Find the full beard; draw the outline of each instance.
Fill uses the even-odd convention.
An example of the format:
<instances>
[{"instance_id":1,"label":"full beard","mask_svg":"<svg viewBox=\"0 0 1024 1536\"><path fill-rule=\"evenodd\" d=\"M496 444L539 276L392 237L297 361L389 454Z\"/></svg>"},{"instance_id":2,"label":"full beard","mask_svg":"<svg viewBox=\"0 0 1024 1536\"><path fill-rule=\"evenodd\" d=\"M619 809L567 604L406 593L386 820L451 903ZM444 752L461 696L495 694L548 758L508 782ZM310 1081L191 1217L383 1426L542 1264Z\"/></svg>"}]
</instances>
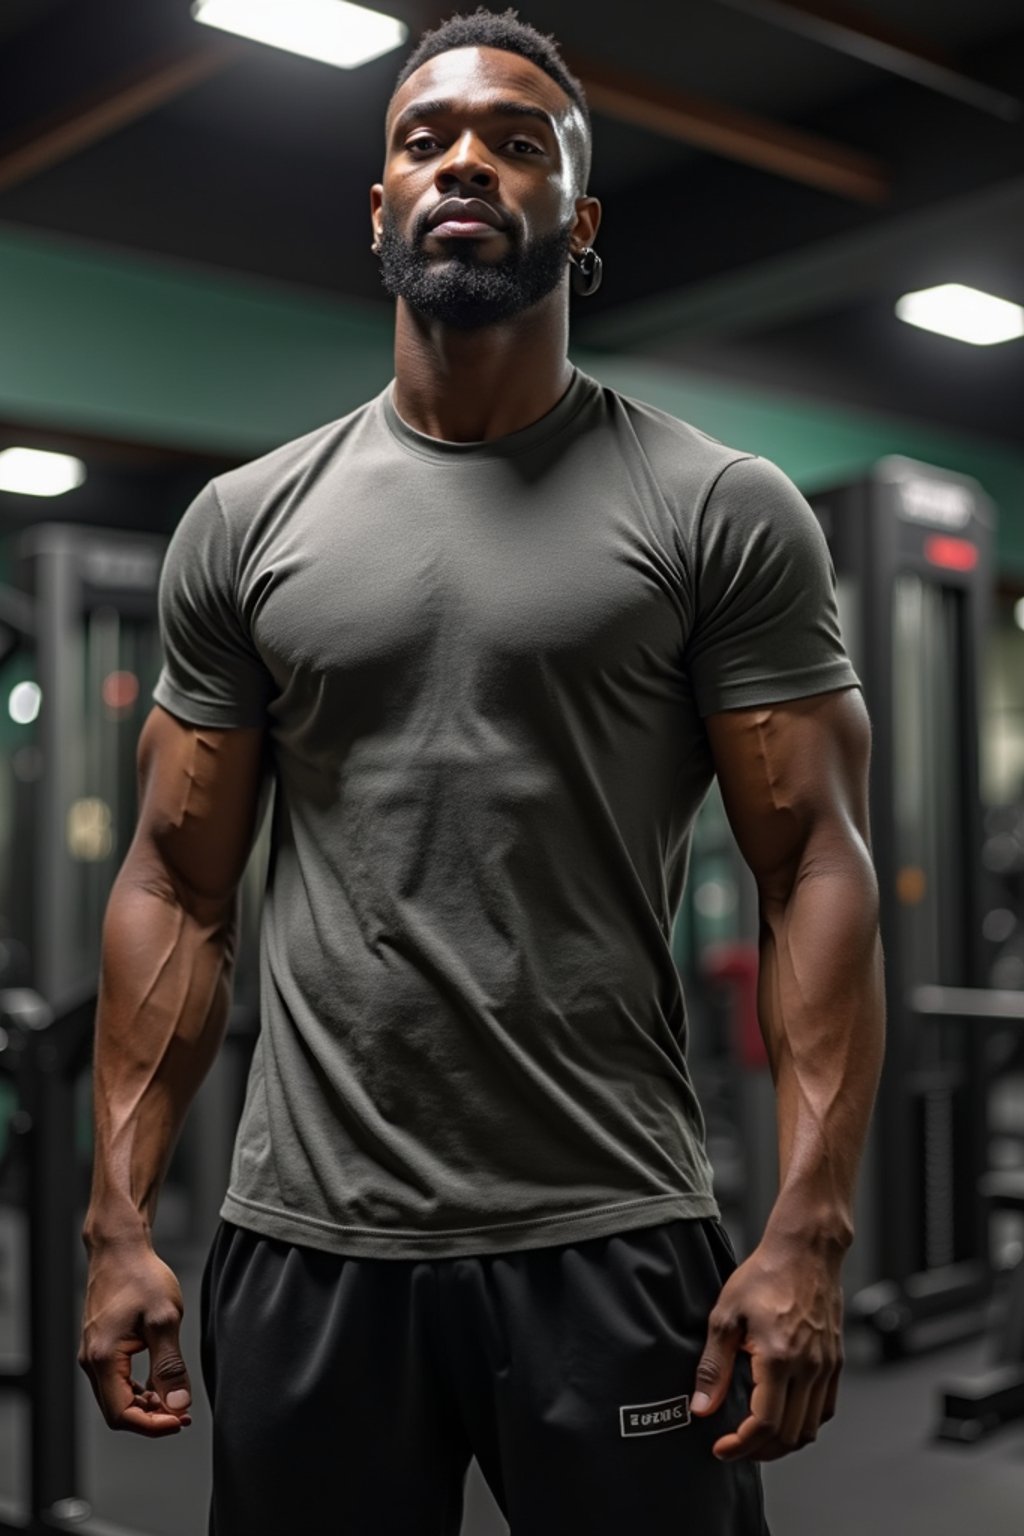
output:
<instances>
[{"instance_id":1,"label":"full beard","mask_svg":"<svg viewBox=\"0 0 1024 1536\"><path fill-rule=\"evenodd\" d=\"M409 241L400 236L386 213L378 246L382 284L392 297L402 297L412 309L455 329L472 330L505 321L530 308L555 289L567 269L572 223L522 247L512 231L508 231L509 251L496 262L481 261L472 238L455 238L450 242L445 258L431 257L422 252L422 235Z\"/></svg>"}]
</instances>

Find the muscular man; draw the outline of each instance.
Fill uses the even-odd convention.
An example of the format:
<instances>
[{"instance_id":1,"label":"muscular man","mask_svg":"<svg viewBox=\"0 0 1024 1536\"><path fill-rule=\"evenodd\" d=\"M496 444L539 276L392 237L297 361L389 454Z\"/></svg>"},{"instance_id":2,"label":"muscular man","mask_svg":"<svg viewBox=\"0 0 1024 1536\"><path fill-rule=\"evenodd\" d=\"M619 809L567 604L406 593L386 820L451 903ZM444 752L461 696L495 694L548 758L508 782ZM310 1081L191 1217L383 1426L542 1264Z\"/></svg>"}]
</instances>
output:
<instances>
[{"instance_id":1,"label":"muscular man","mask_svg":"<svg viewBox=\"0 0 1024 1536\"><path fill-rule=\"evenodd\" d=\"M839 630L828 547L808 505L779 469L592 379L567 359L569 279L584 296L599 279L587 104L552 42L515 18L480 11L427 33L402 70L387 113L383 182L370 190L373 247L396 306L395 378L357 410L212 481L186 511L168 549L159 592L164 664L139 746L139 827L106 909L95 1057L95 1172L84 1236L90 1261L80 1357L109 1426L156 1437L190 1425L191 1376L179 1350L182 1291L150 1240L159 1188L190 1102L222 1041L232 981L238 884L273 782L272 841L261 936L261 1021L220 1222L202 1275L202 1359L214 1428L211 1533L275 1536L298 1529L395 1536L455 1536L473 1454L516 1534L763 1536L760 1463L807 1445L834 1412L842 1357L840 1269L883 1045L881 960L866 807L869 722ZM670 948L694 819L716 773L738 842L760 886L760 1016L777 1090L781 1187L760 1242L739 1264L722 1229L686 1056L687 1014ZM130 1369L149 1350L146 1384Z\"/></svg>"}]
</instances>

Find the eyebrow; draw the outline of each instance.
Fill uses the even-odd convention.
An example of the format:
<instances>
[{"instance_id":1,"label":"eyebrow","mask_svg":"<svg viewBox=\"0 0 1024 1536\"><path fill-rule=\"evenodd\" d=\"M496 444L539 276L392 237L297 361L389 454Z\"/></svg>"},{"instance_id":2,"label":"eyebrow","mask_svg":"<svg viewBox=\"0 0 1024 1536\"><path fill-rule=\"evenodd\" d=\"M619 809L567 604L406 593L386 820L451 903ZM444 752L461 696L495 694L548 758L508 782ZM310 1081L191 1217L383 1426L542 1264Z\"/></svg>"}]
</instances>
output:
<instances>
[{"instance_id":1,"label":"eyebrow","mask_svg":"<svg viewBox=\"0 0 1024 1536\"><path fill-rule=\"evenodd\" d=\"M426 118L448 115L458 110L460 104L450 99L430 99L412 103L399 114L392 128L392 138L397 138L412 122ZM535 119L542 123L557 137L554 121L548 112L535 105L513 100L497 100L483 109L483 115L494 117L519 117Z\"/></svg>"}]
</instances>

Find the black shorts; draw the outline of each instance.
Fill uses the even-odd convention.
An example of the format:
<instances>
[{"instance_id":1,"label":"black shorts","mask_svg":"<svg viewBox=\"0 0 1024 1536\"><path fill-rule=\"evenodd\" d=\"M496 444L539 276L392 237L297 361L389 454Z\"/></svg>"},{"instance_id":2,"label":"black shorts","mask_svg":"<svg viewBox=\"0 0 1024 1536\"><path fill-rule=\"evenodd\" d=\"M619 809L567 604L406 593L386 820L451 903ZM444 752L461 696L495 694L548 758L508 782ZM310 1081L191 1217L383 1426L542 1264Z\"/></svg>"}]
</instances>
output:
<instances>
[{"instance_id":1,"label":"black shorts","mask_svg":"<svg viewBox=\"0 0 1024 1536\"><path fill-rule=\"evenodd\" d=\"M473 1455L514 1536L681 1536L767 1536L759 1465L753 1462L720 1463L711 1444L747 1417L752 1385L748 1355L739 1354L726 1403L711 1419L690 1419L689 1402L710 1311L736 1260L723 1227L713 1219L681 1219L560 1246L439 1260L393 1260L342 1256L266 1237L221 1220L204 1267L201 1295L201 1362L213 1418L213 1475L209 1536L279 1536L297 1529L319 1536L459 1536L465 1477Z\"/></svg>"}]
</instances>

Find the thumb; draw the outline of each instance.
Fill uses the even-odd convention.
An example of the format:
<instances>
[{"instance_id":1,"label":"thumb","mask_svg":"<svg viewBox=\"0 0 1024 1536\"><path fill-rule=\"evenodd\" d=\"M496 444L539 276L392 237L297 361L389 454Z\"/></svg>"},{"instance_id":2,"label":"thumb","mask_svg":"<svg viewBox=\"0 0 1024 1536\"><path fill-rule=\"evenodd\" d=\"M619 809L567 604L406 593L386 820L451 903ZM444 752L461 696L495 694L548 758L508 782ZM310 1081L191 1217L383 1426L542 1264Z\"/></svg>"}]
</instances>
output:
<instances>
[{"instance_id":1,"label":"thumb","mask_svg":"<svg viewBox=\"0 0 1024 1536\"><path fill-rule=\"evenodd\" d=\"M150 1356L150 1387L155 1390L169 1411L178 1414L185 1412L191 1404L191 1389L188 1372L180 1351L178 1320L164 1325L152 1325L146 1330Z\"/></svg>"},{"instance_id":2,"label":"thumb","mask_svg":"<svg viewBox=\"0 0 1024 1536\"><path fill-rule=\"evenodd\" d=\"M690 1404L691 1411L698 1415L708 1415L716 1412L724 1400L730 1384L735 1361L743 1334L742 1326L738 1321L728 1322L712 1313L709 1319L709 1330L706 1343L695 1373L696 1389Z\"/></svg>"}]
</instances>

